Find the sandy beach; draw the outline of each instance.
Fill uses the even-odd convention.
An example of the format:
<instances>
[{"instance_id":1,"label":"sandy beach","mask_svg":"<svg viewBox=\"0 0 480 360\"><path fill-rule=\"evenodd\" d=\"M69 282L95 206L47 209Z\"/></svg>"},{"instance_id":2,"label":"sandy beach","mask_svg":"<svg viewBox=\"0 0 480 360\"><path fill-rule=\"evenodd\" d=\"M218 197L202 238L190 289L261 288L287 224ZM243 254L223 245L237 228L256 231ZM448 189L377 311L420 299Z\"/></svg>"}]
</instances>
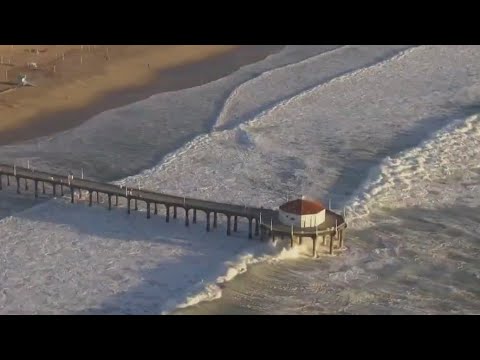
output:
<instances>
[{"instance_id":1,"label":"sandy beach","mask_svg":"<svg viewBox=\"0 0 480 360\"><path fill-rule=\"evenodd\" d=\"M78 125L97 113L143 99L160 92L177 90L200 85L225 76L242 66L259 60L280 49L282 46L252 45L244 46L222 45L47 45L0 45L0 144L7 144L42 136L65 130ZM18 86L19 75L24 75L33 86Z\"/></svg>"}]
</instances>

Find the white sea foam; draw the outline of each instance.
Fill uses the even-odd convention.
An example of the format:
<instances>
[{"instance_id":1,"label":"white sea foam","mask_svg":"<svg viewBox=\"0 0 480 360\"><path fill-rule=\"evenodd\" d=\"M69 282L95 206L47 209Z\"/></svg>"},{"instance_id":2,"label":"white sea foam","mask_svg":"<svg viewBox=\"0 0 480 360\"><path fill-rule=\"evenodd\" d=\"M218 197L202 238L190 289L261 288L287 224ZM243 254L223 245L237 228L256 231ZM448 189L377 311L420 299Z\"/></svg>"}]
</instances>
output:
<instances>
[{"instance_id":1,"label":"white sea foam","mask_svg":"<svg viewBox=\"0 0 480 360\"><path fill-rule=\"evenodd\" d=\"M480 230L473 214L458 216L447 211L460 203L472 209L479 206L478 188L479 129L477 116L466 118L461 114L478 103L476 84L480 81L479 46L421 46L398 54L399 48L348 46L286 66L279 53L273 58L282 68L275 70L265 67L229 88L216 121L216 131L200 136L161 160L156 166L118 182L170 193L236 203L274 207L290 196L302 193L325 200L332 195L335 206L347 205L351 223L346 252L340 257L321 257L318 261L298 262L310 252L309 243L287 250L281 241L275 246L245 240L245 223L241 222L238 236L226 237L222 218L217 231L206 234L201 214L197 225L183 227L181 213L177 223L166 224L159 218L146 219L100 208L87 209L53 201L5 219L0 223L3 270L0 281L4 285L0 301L1 312L48 312L160 313L228 295L226 284L254 264L262 268L290 266L286 277L258 281L268 305L250 293L264 313L307 313L315 312L396 313L475 312L478 307L471 279L478 281L478 264L474 259L479 253L475 235ZM33 147L52 154L72 136L76 139L71 151L86 143L106 161L127 156L155 129L152 116L141 117L144 108L154 109L172 117L189 100L205 105L205 115L217 114L209 107L217 87L226 80L178 93L165 94L100 117L54 139L54 146L41 141ZM127 123L134 116L140 116L141 134L129 137L129 146L118 145L109 124L111 142L91 135L112 122ZM2 149L2 156L16 154L29 159L32 144ZM277 296L278 288L288 292L289 296ZM110 147L120 150L115 155L104 149ZM184 115L192 122L195 112ZM456 123L443 127L458 118Z\"/></svg>"}]
</instances>

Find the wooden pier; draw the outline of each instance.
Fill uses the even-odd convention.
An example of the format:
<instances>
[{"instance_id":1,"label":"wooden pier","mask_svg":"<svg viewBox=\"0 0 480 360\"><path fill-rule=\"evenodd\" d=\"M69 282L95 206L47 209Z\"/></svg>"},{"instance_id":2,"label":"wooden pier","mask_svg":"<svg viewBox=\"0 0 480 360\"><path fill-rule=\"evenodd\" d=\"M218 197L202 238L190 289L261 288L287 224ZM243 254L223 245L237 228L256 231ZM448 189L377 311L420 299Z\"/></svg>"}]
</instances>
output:
<instances>
[{"instance_id":1,"label":"wooden pier","mask_svg":"<svg viewBox=\"0 0 480 360\"><path fill-rule=\"evenodd\" d=\"M185 226L189 226L191 215L193 225L197 219L197 211L203 211L206 216L206 231L216 228L218 214L223 214L227 220L227 236L231 235L232 227L235 233L238 228L238 218L245 218L248 222L248 238L252 239L254 235L264 238L265 234L270 234L273 238L277 235L288 234L294 236L307 237L325 236L330 235L331 240L338 230L344 230L346 224L343 217L327 210L327 220L323 226L316 229L305 228L301 230L295 229L293 235L290 228L278 223L276 211L272 209L252 207L210 201L192 198L170 195L131 187L99 182L75 177L44 172L29 168L0 164L0 190L2 190L2 179L6 177L6 184L16 186L17 194L22 192L22 183L24 191L32 190L36 199L39 195L39 190L45 195L45 184L52 185L52 196L70 194L71 203L75 203L75 192L79 192L79 198L84 191L88 197L88 205L92 206L94 193L99 202L99 194L105 195L108 199L108 210L112 209L112 197L116 206L118 206L118 198L125 198L127 202L127 213L130 214L133 199L135 210L138 209L138 201L143 201L146 205L146 216L150 219L152 209L157 215L158 205L165 206L165 221L169 222L171 213L176 219L178 207L183 209L185 214ZM337 223L337 229L329 225Z\"/></svg>"}]
</instances>

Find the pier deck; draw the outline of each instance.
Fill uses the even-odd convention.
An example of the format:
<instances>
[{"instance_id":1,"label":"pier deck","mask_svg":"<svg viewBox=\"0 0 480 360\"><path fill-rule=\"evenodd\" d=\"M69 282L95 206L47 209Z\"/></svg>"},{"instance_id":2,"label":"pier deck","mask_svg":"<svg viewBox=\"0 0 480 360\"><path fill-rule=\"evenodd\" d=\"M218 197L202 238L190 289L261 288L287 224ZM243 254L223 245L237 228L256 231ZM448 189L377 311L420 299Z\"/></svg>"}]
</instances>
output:
<instances>
[{"instance_id":1,"label":"pier deck","mask_svg":"<svg viewBox=\"0 0 480 360\"><path fill-rule=\"evenodd\" d=\"M38 185L42 182L42 192L45 193L44 183L52 185L54 197L59 186L63 195L65 187L70 192L71 202L75 202L75 191L88 191L89 205L92 206L92 193L103 194L108 197L108 209L111 210L113 196L117 206L119 198L125 198L127 202L127 211L130 215L131 205L131 200L135 200L135 208L138 200L145 202L147 207L147 218L150 218L151 205L155 205L155 213L157 213L157 204L165 206L166 212L166 219L168 223L170 216L170 208L173 208L173 217L177 218L177 208L183 208L185 212L185 225L189 227L189 212L193 210L193 223L196 223L196 211L203 211L206 215L206 230L210 232L210 215L213 214L213 227L217 227L217 214L224 214L227 218L227 235L231 235L231 219L233 218L233 231L237 231L237 224L238 218L247 218L249 225L249 238L253 238L253 233L259 236L259 229L267 230L275 237L275 233L282 234L290 234L292 229L278 221L277 211L271 209L245 206L172 195L130 187L101 182L40 171L30 168L0 164L0 191L2 187L2 177L6 176L8 186L11 178L16 182L17 194L21 192L20 179L25 183L25 189L28 189L28 181L33 182L34 194L38 197ZM329 234L333 236L336 230L343 230L346 226L344 218L327 209L326 222L317 228L308 228L294 229L294 235L311 237L322 236ZM253 231L253 222L255 222L255 228Z\"/></svg>"}]
</instances>

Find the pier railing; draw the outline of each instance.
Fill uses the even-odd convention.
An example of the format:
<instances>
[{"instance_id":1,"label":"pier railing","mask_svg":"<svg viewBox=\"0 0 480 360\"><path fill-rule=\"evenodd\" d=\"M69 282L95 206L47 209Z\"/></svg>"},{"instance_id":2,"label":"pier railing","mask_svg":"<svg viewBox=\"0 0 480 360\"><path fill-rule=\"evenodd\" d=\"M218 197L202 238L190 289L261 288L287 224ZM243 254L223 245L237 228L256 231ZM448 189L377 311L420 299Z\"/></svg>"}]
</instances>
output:
<instances>
[{"instance_id":1,"label":"pier railing","mask_svg":"<svg viewBox=\"0 0 480 360\"><path fill-rule=\"evenodd\" d=\"M97 203L99 193L108 196L108 209L112 208L112 196L115 200L115 205L118 205L118 198L125 198L127 202L127 210L130 215L132 199L137 210L137 201L145 201L147 208L147 218L150 218L150 208L152 204L156 215L158 204L165 206L167 223L170 217L170 208L173 208L173 218L177 218L177 208L183 208L185 212L185 225L189 226L189 212L193 210L193 223L196 223L196 211L204 211L207 219L207 231L210 231L210 215L213 214L213 227L217 227L217 214L224 214L227 218L227 234L230 235L230 223L232 216L234 221L234 232L237 228L237 218L246 218L249 223L249 239L253 236L252 224L255 220L255 234L258 234L258 219L261 212L268 214L272 209L252 207L247 206L172 195L139 188L100 182L77 177L46 172L32 168L0 164L0 191L2 187L2 178L7 177L6 182L9 186L11 177L16 182L17 194L21 192L20 180L24 182L26 191L29 187L28 182L33 182L35 197L38 197L39 190L37 186L42 185L42 193L45 193L45 182L53 187L53 195L56 196L57 187L60 187L60 194L64 195L64 187L71 193L71 203L75 202L75 191L84 191L88 192L89 205L92 206L92 194L97 192Z\"/></svg>"},{"instance_id":2,"label":"pier railing","mask_svg":"<svg viewBox=\"0 0 480 360\"><path fill-rule=\"evenodd\" d=\"M60 187L60 195L64 197L64 187L70 194L71 202L75 203L75 194L78 190L78 198L82 198L82 192L87 192L89 207L93 202L93 194L96 193L97 202L99 202L99 194L107 195L108 199L108 210L112 209L112 197L115 201L113 205L118 206L118 198L125 198L127 202L127 213L131 213L131 201L134 201L134 209L138 210L138 201L145 202L147 210L147 218L151 218L151 206L154 206L154 214L158 213L158 205L164 205L166 222L170 220L170 209L173 209L173 219L177 218L177 208L183 208L185 215L185 227L190 225L190 212L192 212L192 221L195 225L197 218L197 211L203 211L206 216L206 230L210 232L210 216L213 216L213 228L217 228L217 220L218 214L223 214L227 219L227 235L231 235L231 223L233 218L233 231L236 232L238 227L238 218L244 218L248 220L248 237L252 238L260 233L260 228L269 230L273 233L290 234L290 227L277 221L277 212L271 208L253 207L223 202L218 202L155 192L151 190L89 180L82 177L78 178L71 175L63 175L40 171L36 169L0 164L0 191L3 186L3 178L6 178L6 186L12 185L10 179L16 183L17 193L21 193L21 179L24 183L24 190L29 191L29 182L33 184L35 198L39 197L39 185L42 185L42 193L46 194L45 183L52 185L53 197L57 195L57 188ZM325 222L322 227L294 229L297 236L315 236L329 234L332 238L340 229L341 233L346 227L344 218L328 209ZM272 225L262 223L262 219L276 223Z\"/></svg>"}]
</instances>

